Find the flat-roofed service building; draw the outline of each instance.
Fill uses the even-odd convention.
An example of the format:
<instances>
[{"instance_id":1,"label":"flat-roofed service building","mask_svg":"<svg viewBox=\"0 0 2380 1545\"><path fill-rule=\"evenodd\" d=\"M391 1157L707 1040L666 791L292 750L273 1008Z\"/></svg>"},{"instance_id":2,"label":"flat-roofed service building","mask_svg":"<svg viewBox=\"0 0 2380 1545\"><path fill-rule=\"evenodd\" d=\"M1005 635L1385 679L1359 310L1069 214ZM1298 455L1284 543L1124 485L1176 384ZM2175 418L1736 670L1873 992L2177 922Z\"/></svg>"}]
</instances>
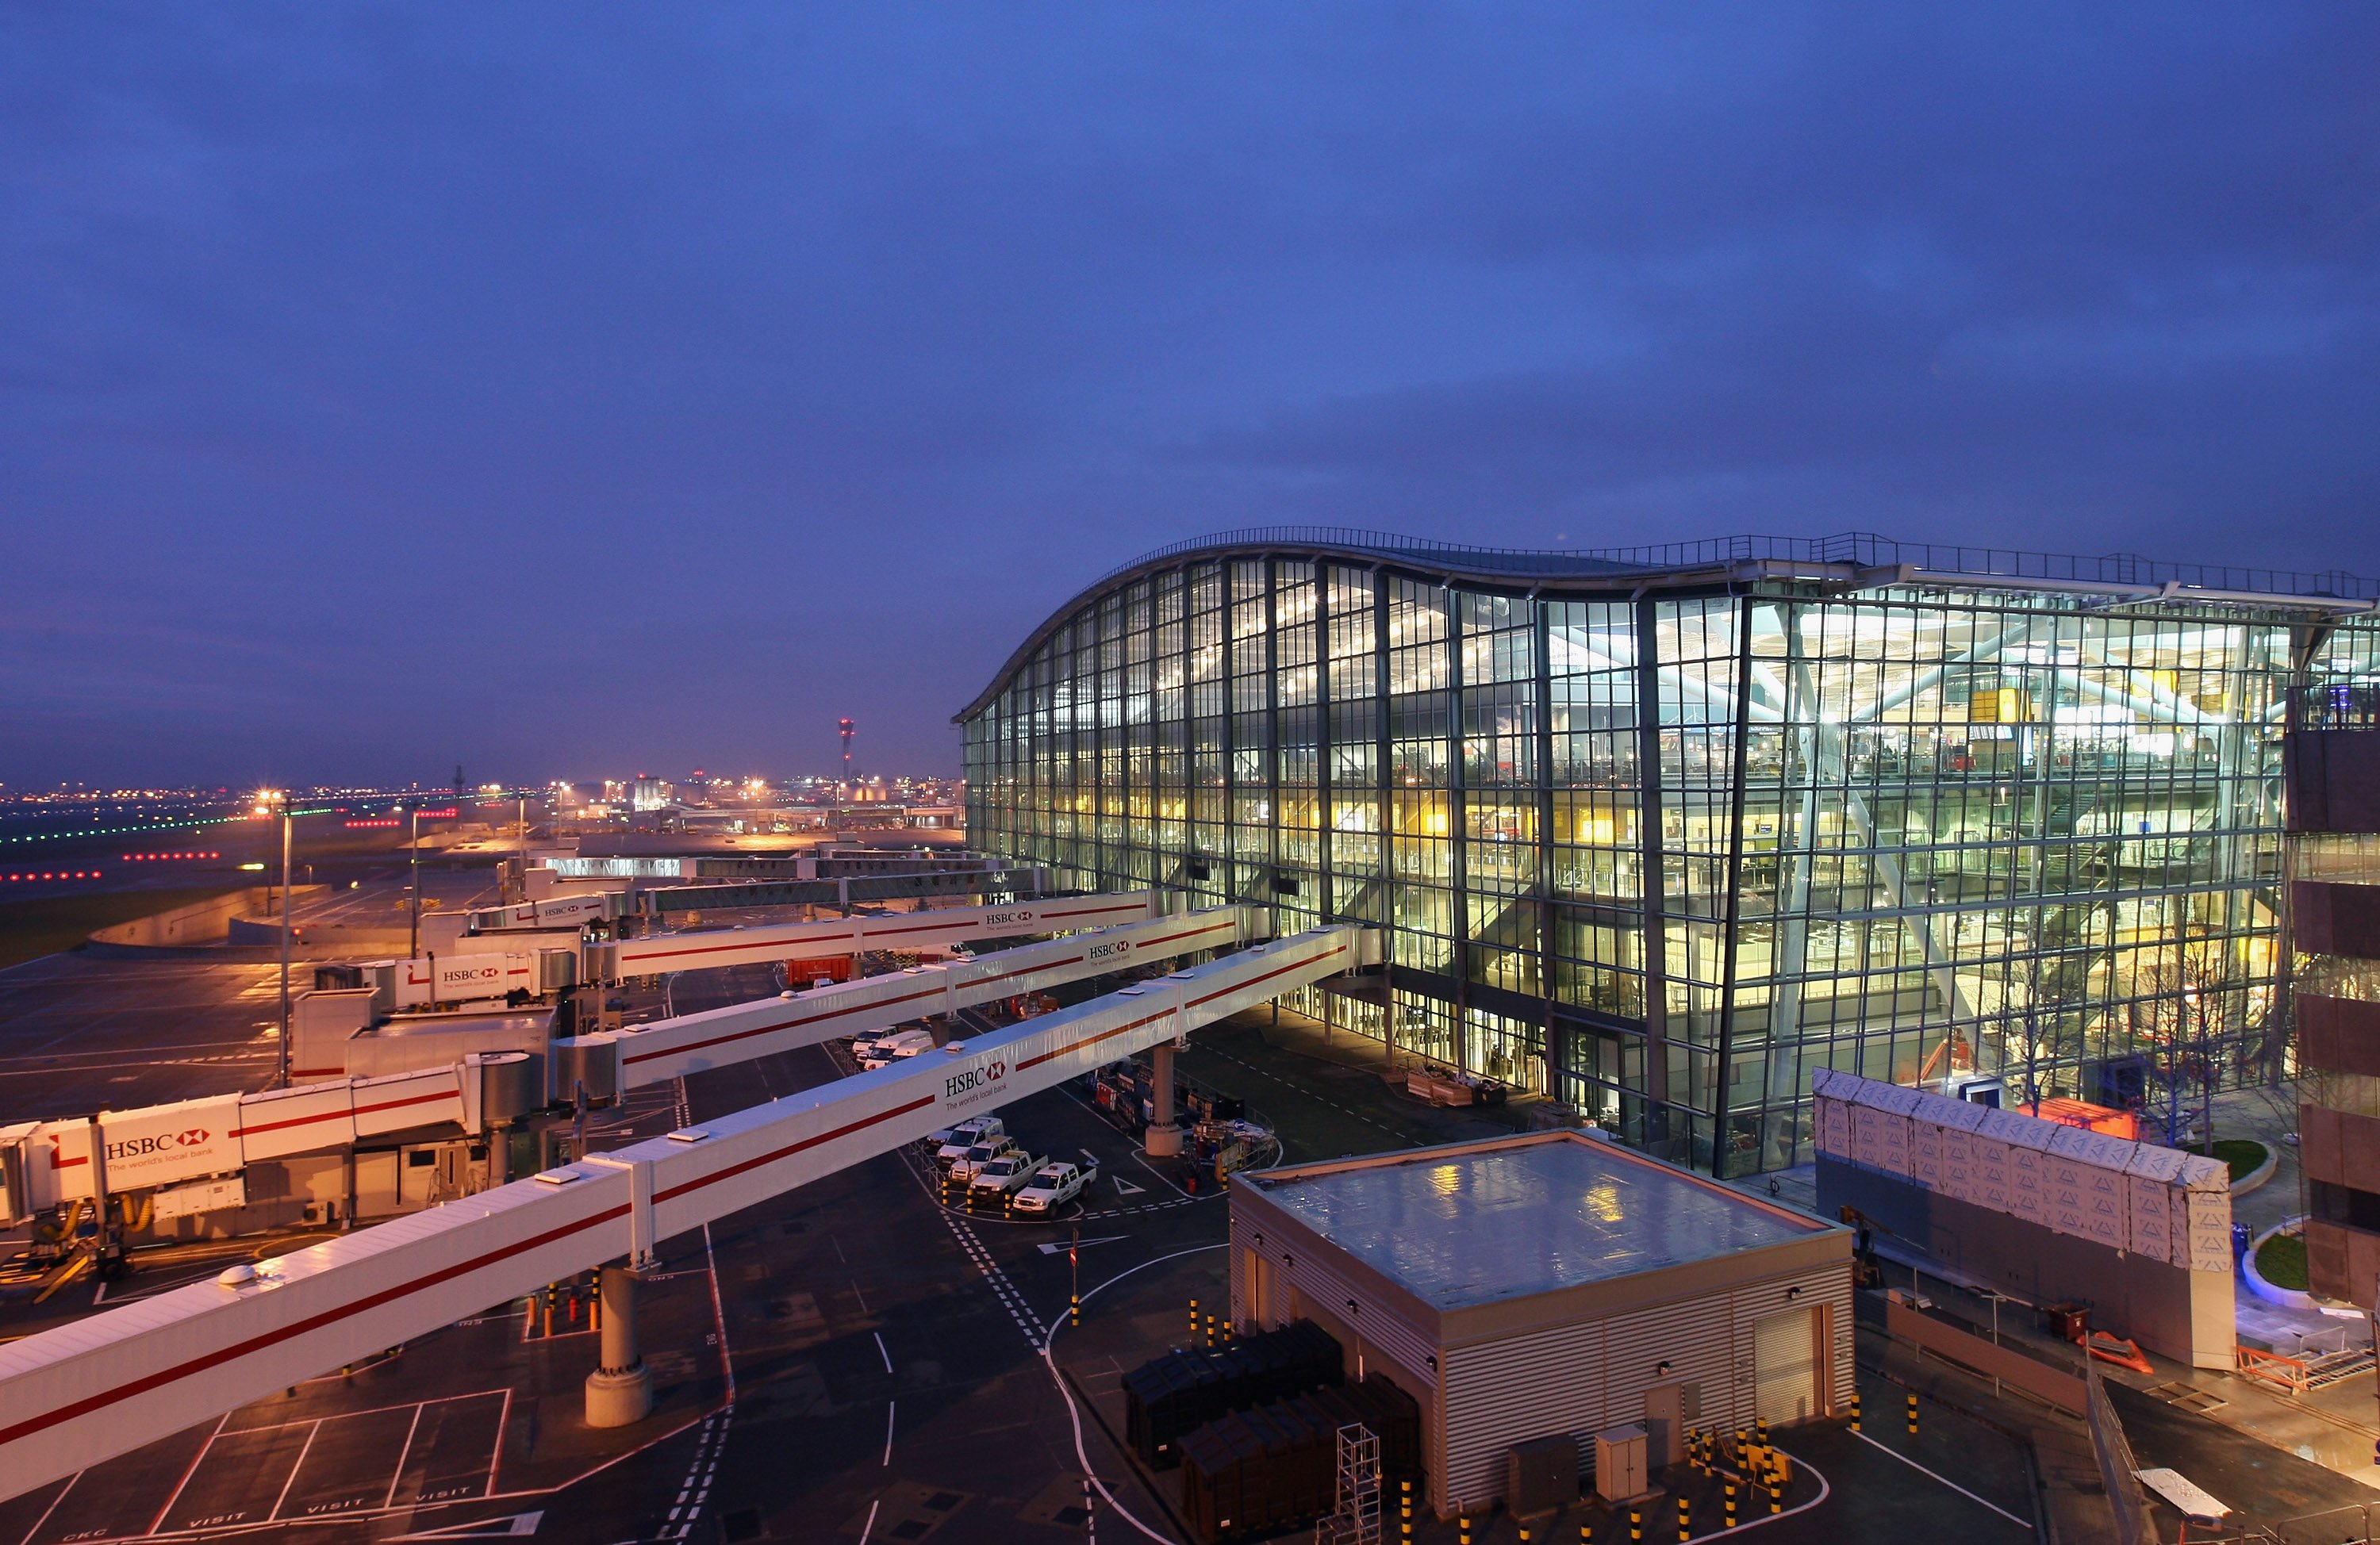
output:
<instances>
[{"instance_id":1,"label":"flat-roofed service building","mask_svg":"<svg viewBox=\"0 0 2380 1545\"><path fill-rule=\"evenodd\" d=\"M1563 1432L1576 1438L1585 1473L1597 1430L1646 1422L1656 1467L1682 1456L1684 1428L1783 1424L1831 1414L1849 1400L1853 1369L1850 1233L1575 1131L1553 1131L1234 1175L1230 1194L1233 1320L1267 1328L1310 1317L1341 1339L1350 1371L1384 1371L1421 1403L1430 1503L1440 1515L1500 1500L1511 1445Z\"/></svg>"}]
</instances>

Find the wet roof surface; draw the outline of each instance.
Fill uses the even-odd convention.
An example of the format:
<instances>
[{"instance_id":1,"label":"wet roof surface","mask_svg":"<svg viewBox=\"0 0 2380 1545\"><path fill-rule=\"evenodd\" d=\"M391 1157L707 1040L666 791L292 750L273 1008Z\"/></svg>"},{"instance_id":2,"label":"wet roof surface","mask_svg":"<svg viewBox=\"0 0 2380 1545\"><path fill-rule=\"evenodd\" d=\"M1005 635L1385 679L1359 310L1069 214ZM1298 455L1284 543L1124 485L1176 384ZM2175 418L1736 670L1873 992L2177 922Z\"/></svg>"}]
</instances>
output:
<instances>
[{"instance_id":1,"label":"wet roof surface","mask_svg":"<svg viewBox=\"0 0 2380 1545\"><path fill-rule=\"evenodd\" d=\"M1264 1183L1265 1195L1306 1225L1437 1309L1458 1309L1608 1280L1803 1237L1826 1225L1779 1216L1751 1201L1718 1191L1660 1167L1631 1161L1590 1141L1563 1141L1450 1155Z\"/></svg>"}]
</instances>

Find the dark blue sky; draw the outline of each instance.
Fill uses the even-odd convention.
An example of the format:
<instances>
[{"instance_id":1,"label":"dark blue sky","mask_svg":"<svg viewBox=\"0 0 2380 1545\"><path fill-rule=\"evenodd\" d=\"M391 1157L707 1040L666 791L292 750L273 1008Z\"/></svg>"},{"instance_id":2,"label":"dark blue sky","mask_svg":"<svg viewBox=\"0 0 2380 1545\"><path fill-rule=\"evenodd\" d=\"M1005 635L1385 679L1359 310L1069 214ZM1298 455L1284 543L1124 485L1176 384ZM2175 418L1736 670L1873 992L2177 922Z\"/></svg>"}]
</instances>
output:
<instances>
[{"instance_id":1,"label":"dark blue sky","mask_svg":"<svg viewBox=\"0 0 2380 1545\"><path fill-rule=\"evenodd\" d=\"M952 713L1047 610L1112 564L1167 540L1240 525L1308 520L1523 546L1870 529L1903 537L2380 573L2379 11L2361 6L102 6L76 0L0 14L0 780L440 779L459 759L478 777L827 767L838 714L859 718L866 766L955 770Z\"/></svg>"}]
</instances>

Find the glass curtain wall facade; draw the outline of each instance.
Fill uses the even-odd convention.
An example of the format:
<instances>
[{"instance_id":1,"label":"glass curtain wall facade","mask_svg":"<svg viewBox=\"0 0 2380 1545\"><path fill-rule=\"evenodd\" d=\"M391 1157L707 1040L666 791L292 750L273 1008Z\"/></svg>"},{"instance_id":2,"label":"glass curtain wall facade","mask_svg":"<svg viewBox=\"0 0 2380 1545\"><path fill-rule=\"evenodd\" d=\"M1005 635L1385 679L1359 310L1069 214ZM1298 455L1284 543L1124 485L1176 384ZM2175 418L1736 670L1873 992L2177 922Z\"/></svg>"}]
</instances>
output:
<instances>
[{"instance_id":1,"label":"glass curtain wall facade","mask_svg":"<svg viewBox=\"0 0 2380 1545\"><path fill-rule=\"evenodd\" d=\"M1666 593L1642 580L1502 585L1311 551L1186 559L1108 584L1051 623L964 716L971 844L1051 869L1069 888L1167 887L1195 899L1269 904L1285 932L1325 919L1366 921L1385 931L1389 967L1329 1005L1333 1020L1424 1056L1546 1092L1658 1153L1725 1175L1806 1161L1809 1074L1822 1065L1909 1084L1998 1076L2010 1103L2058 1094L2158 1105L2188 1040L2206 1087L2277 1077L2283 1050L2280 754L2284 703L2308 625L2286 609L2043 589L1818 585L1770 577ZM2323 625L2334 654L2362 622Z\"/></svg>"}]
</instances>

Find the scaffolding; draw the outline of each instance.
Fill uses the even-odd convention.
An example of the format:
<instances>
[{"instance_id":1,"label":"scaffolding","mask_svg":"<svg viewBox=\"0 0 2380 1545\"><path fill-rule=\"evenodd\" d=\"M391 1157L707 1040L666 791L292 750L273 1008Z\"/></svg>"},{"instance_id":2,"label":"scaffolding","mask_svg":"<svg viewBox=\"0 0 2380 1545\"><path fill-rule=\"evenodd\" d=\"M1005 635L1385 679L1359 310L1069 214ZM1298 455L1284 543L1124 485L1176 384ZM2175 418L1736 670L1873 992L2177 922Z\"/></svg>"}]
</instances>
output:
<instances>
[{"instance_id":1,"label":"scaffolding","mask_svg":"<svg viewBox=\"0 0 2380 1545\"><path fill-rule=\"evenodd\" d=\"M1339 1427L1336 1444L1336 1511L1317 1527L1316 1545L1379 1545L1381 1539L1381 1479L1378 1437L1360 1422Z\"/></svg>"}]
</instances>

